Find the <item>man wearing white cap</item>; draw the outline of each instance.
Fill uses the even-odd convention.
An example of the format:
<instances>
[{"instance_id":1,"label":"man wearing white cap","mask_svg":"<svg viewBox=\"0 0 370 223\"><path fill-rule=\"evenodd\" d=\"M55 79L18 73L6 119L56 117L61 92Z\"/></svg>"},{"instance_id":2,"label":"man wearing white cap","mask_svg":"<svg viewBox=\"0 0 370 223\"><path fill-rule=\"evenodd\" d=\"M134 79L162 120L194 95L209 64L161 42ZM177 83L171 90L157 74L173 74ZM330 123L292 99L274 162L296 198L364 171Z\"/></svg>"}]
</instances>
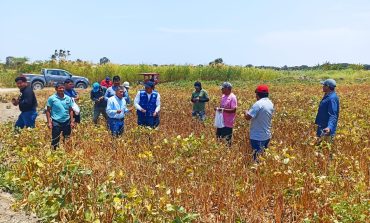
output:
<instances>
[{"instance_id":1,"label":"man wearing white cap","mask_svg":"<svg viewBox=\"0 0 370 223\"><path fill-rule=\"evenodd\" d=\"M318 111L315 122L318 126L316 135L320 138L324 136L330 136L332 139L334 136L336 131L339 114L339 99L335 91L336 85L336 81L332 79L328 79L320 82L323 86L324 97L322 99L319 106Z\"/></svg>"},{"instance_id":2,"label":"man wearing white cap","mask_svg":"<svg viewBox=\"0 0 370 223\"><path fill-rule=\"evenodd\" d=\"M125 81L123 84L123 86L126 90L124 94L124 98L126 102L126 104L130 104L130 100L129 93L128 94L130 86L129 82Z\"/></svg>"}]
</instances>

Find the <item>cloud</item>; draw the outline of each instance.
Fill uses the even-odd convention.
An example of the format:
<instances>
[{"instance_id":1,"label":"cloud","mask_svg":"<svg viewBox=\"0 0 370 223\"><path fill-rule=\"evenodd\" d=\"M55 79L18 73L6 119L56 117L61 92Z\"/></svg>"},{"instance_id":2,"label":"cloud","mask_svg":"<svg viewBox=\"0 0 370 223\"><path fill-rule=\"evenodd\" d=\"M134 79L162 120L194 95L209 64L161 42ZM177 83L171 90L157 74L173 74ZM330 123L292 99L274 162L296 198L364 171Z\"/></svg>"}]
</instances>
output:
<instances>
[{"instance_id":1,"label":"cloud","mask_svg":"<svg viewBox=\"0 0 370 223\"><path fill-rule=\"evenodd\" d=\"M190 33L231 33L235 31L231 29L192 29L174 28L159 28L160 33L161 32L170 33L177 33L181 34Z\"/></svg>"}]
</instances>

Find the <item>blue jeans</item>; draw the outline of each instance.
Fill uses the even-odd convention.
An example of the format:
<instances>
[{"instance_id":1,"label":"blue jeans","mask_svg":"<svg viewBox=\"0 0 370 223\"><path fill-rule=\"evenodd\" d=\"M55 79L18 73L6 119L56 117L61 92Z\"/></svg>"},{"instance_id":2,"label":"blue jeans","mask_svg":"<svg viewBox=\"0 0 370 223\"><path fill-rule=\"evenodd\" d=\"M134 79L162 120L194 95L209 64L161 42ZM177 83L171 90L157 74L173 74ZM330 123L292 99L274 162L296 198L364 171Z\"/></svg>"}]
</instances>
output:
<instances>
[{"instance_id":1,"label":"blue jeans","mask_svg":"<svg viewBox=\"0 0 370 223\"><path fill-rule=\"evenodd\" d=\"M38 114L35 110L34 111L30 111L22 112L21 113L18 118L18 119L15 124L15 127L18 128L22 128L27 127L34 128L35 126L35 121Z\"/></svg>"},{"instance_id":2,"label":"blue jeans","mask_svg":"<svg viewBox=\"0 0 370 223\"><path fill-rule=\"evenodd\" d=\"M108 121L109 128L111 131L113 136L117 137L121 135L123 135L122 134L124 130L124 119L119 119L109 118Z\"/></svg>"},{"instance_id":3,"label":"blue jeans","mask_svg":"<svg viewBox=\"0 0 370 223\"><path fill-rule=\"evenodd\" d=\"M201 121L204 121L206 117L205 112L206 111L193 111L192 114L192 116L197 118Z\"/></svg>"},{"instance_id":4,"label":"blue jeans","mask_svg":"<svg viewBox=\"0 0 370 223\"><path fill-rule=\"evenodd\" d=\"M250 139L250 143L253 150L253 158L256 162L257 160L257 158L259 154L263 153L265 148L268 148L268 146L270 139L262 141Z\"/></svg>"}]
</instances>

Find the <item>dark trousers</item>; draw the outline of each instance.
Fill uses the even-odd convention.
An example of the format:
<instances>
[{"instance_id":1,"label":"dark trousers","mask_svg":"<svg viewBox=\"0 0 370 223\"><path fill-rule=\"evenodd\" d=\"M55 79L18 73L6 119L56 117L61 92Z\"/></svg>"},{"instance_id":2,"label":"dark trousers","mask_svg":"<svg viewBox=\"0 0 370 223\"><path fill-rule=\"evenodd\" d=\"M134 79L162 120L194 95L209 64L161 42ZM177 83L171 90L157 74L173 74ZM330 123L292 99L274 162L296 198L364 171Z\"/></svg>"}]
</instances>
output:
<instances>
[{"instance_id":1,"label":"dark trousers","mask_svg":"<svg viewBox=\"0 0 370 223\"><path fill-rule=\"evenodd\" d=\"M36 110L32 111L25 111L20 114L17 121L16 120L15 127L18 128L22 128L27 127L34 128L35 126L35 121L38 114L37 114Z\"/></svg>"},{"instance_id":2,"label":"dark trousers","mask_svg":"<svg viewBox=\"0 0 370 223\"><path fill-rule=\"evenodd\" d=\"M140 126L144 126L152 128L155 128L159 126L160 122L160 119L158 114L157 116L153 117L155 116L146 116L143 118L138 117L138 125Z\"/></svg>"},{"instance_id":3,"label":"dark trousers","mask_svg":"<svg viewBox=\"0 0 370 223\"><path fill-rule=\"evenodd\" d=\"M258 155L262 154L264 151L264 149L268 148L268 145L270 141L270 139L261 141L257 140L250 139L250 143L253 150L253 159L256 161L258 161Z\"/></svg>"},{"instance_id":4,"label":"dark trousers","mask_svg":"<svg viewBox=\"0 0 370 223\"><path fill-rule=\"evenodd\" d=\"M94 107L93 114L93 120L94 124L97 124L99 116L100 116L101 113L105 119L108 120L108 117L106 112L106 108L104 107Z\"/></svg>"},{"instance_id":5,"label":"dark trousers","mask_svg":"<svg viewBox=\"0 0 370 223\"><path fill-rule=\"evenodd\" d=\"M53 125L52 130L52 140L51 144L54 150L55 149L59 147L59 145L61 134L63 134L64 140L69 137L71 133L71 129L70 120L67 121L62 123L52 120Z\"/></svg>"},{"instance_id":6,"label":"dark trousers","mask_svg":"<svg viewBox=\"0 0 370 223\"><path fill-rule=\"evenodd\" d=\"M216 133L217 140L218 139L225 139L227 143L228 146L231 146L231 144L233 128L225 127L223 128L217 128Z\"/></svg>"},{"instance_id":7,"label":"dark trousers","mask_svg":"<svg viewBox=\"0 0 370 223\"><path fill-rule=\"evenodd\" d=\"M109 118L108 121L109 129L110 129L113 136L116 137L117 137L123 134L124 128L124 119L119 119Z\"/></svg>"}]
</instances>

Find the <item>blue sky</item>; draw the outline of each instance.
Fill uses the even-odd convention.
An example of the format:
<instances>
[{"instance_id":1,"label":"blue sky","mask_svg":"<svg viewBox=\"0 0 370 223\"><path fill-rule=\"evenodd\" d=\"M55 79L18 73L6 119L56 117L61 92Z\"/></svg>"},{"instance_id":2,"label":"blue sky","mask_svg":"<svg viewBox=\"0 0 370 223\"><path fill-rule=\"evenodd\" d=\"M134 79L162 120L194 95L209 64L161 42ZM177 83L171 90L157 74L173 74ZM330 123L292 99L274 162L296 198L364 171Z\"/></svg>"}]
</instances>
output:
<instances>
[{"instance_id":1,"label":"blue sky","mask_svg":"<svg viewBox=\"0 0 370 223\"><path fill-rule=\"evenodd\" d=\"M0 60L4 62L6 56L26 56L32 60L47 60L55 49L69 49L72 54L70 58L98 62L101 57L106 56L114 63L127 64L206 64L212 60L221 57L225 63L233 65L271 65L278 66L289 65L313 65L327 61L370 64L370 1L362 0L294 0L248 0L232 0L226 1L212 0L155 0L138 0L134 1L118 0L65 0L61 1L39 0L16 0L8 1L2 0L0 4Z\"/></svg>"}]
</instances>

